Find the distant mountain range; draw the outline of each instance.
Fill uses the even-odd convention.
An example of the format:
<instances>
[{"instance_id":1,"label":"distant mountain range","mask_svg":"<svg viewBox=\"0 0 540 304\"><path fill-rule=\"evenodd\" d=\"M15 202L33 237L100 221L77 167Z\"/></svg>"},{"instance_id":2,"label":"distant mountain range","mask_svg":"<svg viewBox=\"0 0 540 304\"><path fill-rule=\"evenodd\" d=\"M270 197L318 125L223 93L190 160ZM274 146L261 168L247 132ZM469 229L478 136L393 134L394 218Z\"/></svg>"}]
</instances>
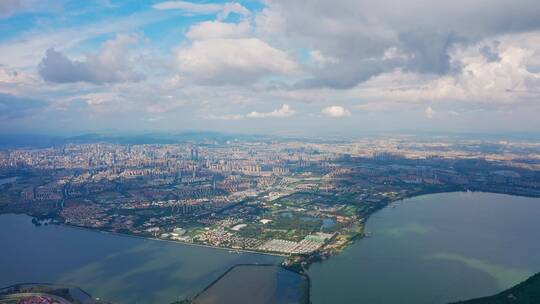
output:
<instances>
[{"instance_id":1,"label":"distant mountain range","mask_svg":"<svg viewBox=\"0 0 540 304\"><path fill-rule=\"evenodd\" d=\"M89 143L108 143L138 145L139 144L160 144L193 143L201 144L210 143L222 143L238 141L255 141L260 142L269 141L302 141L315 143L316 142L343 142L343 139L329 138L322 139L310 137L299 137L253 134L248 134L226 133L206 131L186 131L184 132L163 132L119 133L112 132L104 133L91 133L73 136L54 136L34 134L0 134L0 148L41 148L62 145L70 143L78 144Z\"/></svg>"},{"instance_id":2,"label":"distant mountain range","mask_svg":"<svg viewBox=\"0 0 540 304\"><path fill-rule=\"evenodd\" d=\"M225 143L229 141L277 141L301 141L315 143L328 143L332 142L337 143L347 142L355 138L334 136L336 137L290 136L227 133L208 131L159 132L133 132L107 131L102 133L92 133L70 136L31 134L0 134L0 148L41 148L62 145L70 143L80 144L85 143L96 143L100 142L122 144L159 144L192 143L202 144L207 143ZM394 134L364 135L369 138L411 136L418 141L445 140L449 141L459 139L473 139L494 142L507 139L520 140L540 140L540 134L533 135L529 134L510 134L506 135L482 134L460 134L450 133L445 135L436 133L396 133ZM485 143L483 149L489 148ZM498 145L493 146L496 150Z\"/></svg>"},{"instance_id":3,"label":"distant mountain range","mask_svg":"<svg viewBox=\"0 0 540 304\"><path fill-rule=\"evenodd\" d=\"M0 148L21 148L25 147L34 148L39 148L48 147L72 143L92 143L101 142L123 144L167 144L193 142L201 143L208 142L213 142L224 143L228 141L240 140L245 141L255 140L260 141L276 139L276 137L261 135L227 134L216 132L181 132L179 133L151 133L129 134L105 134L93 133L74 136L54 136L30 134L0 135Z\"/></svg>"}]
</instances>

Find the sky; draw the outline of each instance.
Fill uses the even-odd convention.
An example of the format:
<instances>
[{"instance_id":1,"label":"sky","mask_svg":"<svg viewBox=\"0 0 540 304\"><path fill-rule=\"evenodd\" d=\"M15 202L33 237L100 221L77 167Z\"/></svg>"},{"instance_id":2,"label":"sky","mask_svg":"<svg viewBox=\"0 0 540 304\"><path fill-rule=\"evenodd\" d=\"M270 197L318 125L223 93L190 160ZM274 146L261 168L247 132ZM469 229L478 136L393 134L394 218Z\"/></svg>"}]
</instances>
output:
<instances>
[{"instance_id":1,"label":"sky","mask_svg":"<svg viewBox=\"0 0 540 304\"><path fill-rule=\"evenodd\" d=\"M540 2L536 0L462 0L444 1L422 0L316 0L174 1L134 0L130 1L0 0L0 133L73 134L108 131L179 131L192 130L301 136L351 136L375 132L539 133L540 128Z\"/></svg>"}]
</instances>

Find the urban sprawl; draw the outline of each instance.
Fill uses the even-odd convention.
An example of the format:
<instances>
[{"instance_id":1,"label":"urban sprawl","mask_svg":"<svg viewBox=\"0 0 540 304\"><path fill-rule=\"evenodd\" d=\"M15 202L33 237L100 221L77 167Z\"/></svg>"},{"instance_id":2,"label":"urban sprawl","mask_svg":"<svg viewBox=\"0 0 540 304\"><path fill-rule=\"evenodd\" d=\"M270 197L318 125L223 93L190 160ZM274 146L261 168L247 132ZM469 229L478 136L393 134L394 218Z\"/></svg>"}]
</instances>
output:
<instances>
[{"instance_id":1,"label":"urban sprawl","mask_svg":"<svg viewBox=\"0 0 540 304\"><path fill-rule=\"evenodd\" d=\"M540 197L540 144L511 141L487 141L440 138L420 139L408 137L397 137L340 142L277 140L220 142L207 140L169 144L145 144L133 145L106 143L64 144L48 148L0 149L0 213L26 213L34 216L35 225L56 223L185 243L285 255L284 265L300 268L315 260L323 259L342 250L357 237L366 235L363 224L373 212L393 202L419 194L452 191L484 191Z\"/></svg>"}]
</instances>

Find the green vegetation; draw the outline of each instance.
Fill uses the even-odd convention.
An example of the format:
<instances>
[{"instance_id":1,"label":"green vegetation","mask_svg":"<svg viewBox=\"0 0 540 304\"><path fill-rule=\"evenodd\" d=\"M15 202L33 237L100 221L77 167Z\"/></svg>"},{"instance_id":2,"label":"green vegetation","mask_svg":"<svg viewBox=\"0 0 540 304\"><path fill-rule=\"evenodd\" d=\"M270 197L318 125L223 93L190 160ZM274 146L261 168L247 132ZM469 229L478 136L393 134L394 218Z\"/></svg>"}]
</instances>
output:
<instances>
[{"instance_id":1,"label":"green vegetation","mask_svg":"<svg viewBox=\"0 0 540 304\"><path fill-rule=\"evenodd\" d=\"M295 215L290 217L277 215L277 216L273 217L273 221L266 225L258 224L252 224L240 230L238 234L243 237L246 237L262 239L283 239L299 241L309 234L320 229L323 220L315 219L317 220L305 219Z\"/></svg>"},{"instance_id":2,"label":"green vegetation","mask_svg":"<svg viewBox=\"0 0 540 304\"><path fill-rule=\"evenodd\" d=\"M496 295L459 302L455 304L517 304L536 304L540 303L540 273L537 273L525 281L511 288Z\"/></svg>"}]
</instances>

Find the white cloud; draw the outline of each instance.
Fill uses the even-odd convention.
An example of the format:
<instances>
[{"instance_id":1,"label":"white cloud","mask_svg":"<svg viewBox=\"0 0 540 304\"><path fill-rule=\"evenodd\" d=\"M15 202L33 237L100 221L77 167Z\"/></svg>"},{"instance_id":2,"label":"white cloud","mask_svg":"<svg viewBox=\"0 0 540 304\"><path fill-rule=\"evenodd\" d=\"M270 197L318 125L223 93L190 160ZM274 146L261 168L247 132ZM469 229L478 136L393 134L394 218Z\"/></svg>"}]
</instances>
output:
<instances>
[{"instance_id":1,"label":"white cloud","mask_svg":"<svg viewBox=\"0 0 540 304\"><path fill-rule=\"evenodd\" d=\"M412 59L412 56L408 54L406 54L401 50L394 46L393 47L387 48L384 52L382 60L389 60L398 59L405 60Z\"/></svg>"},{"instance_id":2,"label":"white cloud","mask_svg":"<svg viewBox=\"0 0 540 304\"><path fill-rule=\"evenodd\" d=\"M460 99L469 99L491 101L516 102L520 99L525 98L532 93L539 97L540 73L528 71L528 62L535 54L535 50L516 46L507 45L499 48L498 53L499 60L491 60L479 54L460 58L462 65L462 73L455 79L455 83L450 87ZM540 45L537 45L537 51L540 51ZM443 91L446 87L439 87Z\"/></svg>"},{"instance_id":3,"label":"white cloud","mask_svg":"<svg viewBox=\"0 0 540 304\"><path fill-rule=\"evenodd\" d=\"M20 70L5 68L0 67L0 88L10 91L10 89L14 90L17 86L24 85L31 86L35 86L40 83L41 80L40 77L28 71L24 70Z\"/></svg>"},{"instance_id":4,"label":"white cloud","mask_svg":"<svg viewBox=\"0 0 540 304\"><path fill-rule=\"evenodd\" d=\"M67 8L61 18L34 19L34 14L25 14L35 26L15 33L0 41L0 91L16 96L48 100L47 106L36 110L47 111L42 117L50 117L54 107L63 107L75 120L88 113L120 113L128 111L132 121L159 117L167 128L220 126L225 123L211 120L229 120L227 126L242 128L249 124L267 131L296 124L296 119L269 119L265 121L250 118L288 116L295 112L288 106L301 107L314 115L303 115L298 119L314 125L321 116L342 117L353 114L360 119L342 119L360 127L394 126L403 123L443 126L451 120L466 120L473 111L482 111L488 125L493 112L511 110L517 122L534 126L539 124L532 116L539 113L540 87L540 28L537 10L525 9L527 3L533 8L538 0L519 0L510 11L501 8L506 0L480 0L474 3L458 0L461 5L415 0L398 13L393 9L395 0L384 0L380 2L341 0L333 2L316 1L309 4L298 0L266 0L253 13L236 2L215 4L211 1L170 1L158 3L153 10L126 14L120 10L91 22L72 19L80 14ZM94 44L116 34L144 31L145 26L168 18L172 20L182 15L199 15L185 20L185 40L177 34L184 29L166 26L161 33L134 45L124 46L107 43L99 50ZM46 50L52 48L64 66L51 63L47 79L64 83L60 85L42 80L37 67ZM426 4L435 12L426 17L418 7ZM171 40L158 37L175 37L180 41L176 48L170 49ZM35 8L21 7L14 12L36 12ZM145 72L146 78L136 83L129 81L139 79L136 72ZM473 128L474 124L459 124L458 128ZM336 119L329 127L340 128L340 122ZM18 1L0 0L0 6ZM447 11L452 18L438 18ZM311 50L306 60L304 50ZM19 0L45 3L50 1ZM198 119L209 119L198 125ZM207 85L221 85L210 89ZM429 66L440 67L430 71ZM110 125L119 124L111 119ZM269 108L256 107L263 104Z\"/></svg>"},{"instance_id":5,"label":"white cloud","mask_svg":"<svg viewBox=\"0 0 540 304\"><path fill-rule=\"evenodd\" d=\"M229 121L240 120L248 118L284 118L293 116L296 112L287 104L282 104L281 108L268 112L263 112L253 111L247 114L218 114L220 115L212 114L203 116L204 119L215 120L227 120Z\"/></svg>"},{"instance_id":6,"label":"white cloud","mask_svg":"<svg viewBox=\"0 0 540 304\"><path fill-rule=\"evenodd\" d=\"M351 115L350 111L341 106L328 106L330 107L323 108L321 111L323 114L329 117L336 118L341 118L346 117Z\"/></svg>"},{"instance_id":7,"label":"white cloud","mask_svg":"<svg viewBox=\"0 0 540 304\"><path fill-rule=\"evenodd\" d=\"M348 91L349 97L364 100L370 100L370 103L382 102L386 104L395 103L402 103L406 104L415 103L447 102L455 104L459 103L504 104L532 103L540 98L540 71L538 63L540 59L540 32L506 35L482 41L476 44L458 45L450 54L451 61L455 67L455 71L447 75L428 75L397 70L378 75ZM486 46L490 46L490 54L486 55Z\"/></svg>"},{"instance_id":8,"label":"white cloud","mask_svg":"<svg viewBox=\"0 0 540 304\"><path fill-rule=\"evenodd\" d=\"M251 27L247 21L245 21L238 23L226 23L218 21L206 21L197 24L191 27L186 34L186 37L192 40L203 40L223 38L237 38L246 37L251 32Z\"/></svg>"},{"instance_id":9,"label":"white cloud","mask_svg":"<svg viewBox=\"0 0 540 304\"><path fill-rule=\"evenodd\" d=\"M293 48L303 48L308 47L319 51L327 57L340 58L339 62L327 65L324 69L312 71L311 78L302 83L307 87L327 87L339 89L347 89L352 88L378 75L400 69L408 72L429 75L447 75L456 71L451 63L449 54L455 46L461 43L471 44L500 35L540 29L536 0L522 0L512 2L512 9L508 10L508 0L484 0L474 1L458 0L452 4L442 1L410 0L396 11L395 6L400 1L392 0L384 0L376 2L365 0L351 0L317 1L307 5L302 0L270 0L265 2L265 8L255 17L256 31L264 36L266 41L278 41L284 45ZM425 11L431 12L426 16Z\"/></svg>"},{"instance_id":10,"label":"white cloud","mask_svg":"<svg viewBox=\"0 0 540 304\"><path fill-rule=\"evenodd\" d=\"M251 118L282 118L294 116L295 112L288 104L283 104L281 108L275 110L270 112L261 112L253 111L246 115L246 117Z\"/></svg>"},{"instance_id":11,"label":"white cloud","mask_svg":"<svg viewBox=\"0 0 540 304\"><path fill-rule=\"evenodd\" d=\"M242 84L255 82L262 77L273 74L284 75L289 75L298 73L299 69L295 62L284 52L274 48L263 41L256 38L242 38L240 39L220 39L198 40L194 41L191 46L179 49L176 54L180 70L192 76L196 82L218 85L227 84Z\"/></svg>"},{"instance_id":12,"label":"white cloud","mask_svg":"<svg viewBox=\"0 0 540 304\"><path fill-rule=\"evenodd\" d=\"M218 14L217 18L220 20L224 20L225 19L232 13L238 14L242 16L248 16L250 15L250 11L246 8L240 4L235 2L228 2L223 5L222 11Z\"/></svg>"},{"instance_id":13,"label":"white cloud","mask_svg":"<svg viewBox=\"0 0 540 304\"><path fill-rule=\"evenodd\" d=\"M188 13L195 14L217 14L218 20L224 20L232 13L238 14L244 16L250 15L250 11L246 8L240 4L236 2L229 2L224 4L208 3L197 3L185 1L167 1L159 3L153 5L153 8L157 10L180 10Z\"/></svg>"},{"instance_id":14,"label":"white cloud","mask_svg":"<svg viewBox=\"0 0 540 304\"><path fill-rule=\"evenodd\" d=\"M46 50L53 48L59 51L64 51L78 46L83 42L98 37L104 37L102 35L122 33L133 31L144 25L152 23L167 18L164 16L151 13L136 13L124 18L109 18L100 21L79 26L64 28L49 28L45 27L28 31L7 40L0 40L0 64L8 66L12 68L34 68L40 61Z\"/></svg>"},{"instance_id":15,"label":"white cloud","mask_svg":"<svg viewBox=\"0 0 540 304\"><path fill-rule=\"evenodd\" d=\"M321 51L319 50L314 50L310 52L310 56L314 62L320 65L331 64L337 63L340 61L337 58L323 55Z\"/></svg>"},{"instance_id":16,"label":"white cloud","mask_svg":"<svg viewBox=\"0 0 540 304\"><path fill-rule=\"evenodd\" d=\"M182 10L190 13L207 14L216 13L220 11L224 6L217 4L204 4L196 3L185 1L166 1L160 3L154 4L152 7L157 10Z\"/></svg>"},{"instance_id":17,"label":"white cloud","mask_svg":"<svg viewBox=\"0 0 540 304\"><path fill-rule=\"evenodd\" d=\"M109 40L103 43L100 53L88 54L85 61L75 61L68 58L63 54L52 49L47 50L46 55L38 66L39 73L44 80L58 83L81 82L88 82L96 84L119 82L139 81L143 79L142 75L133 71L130 66L129 47L138 41L138 37L133 35L118 35L115 39Z\"/></svg>"},{"instance_id":18,"label":"white cloud","mask_svg":"<svg viewBox=\"0 0 540 304\"><path fill-rule=\"evenodd\" d=\"M120 111L129 111L130 105L125 102L125 97L122 93L106 91L96 92L78 95L75 99L84 102L85 105L84 110L93 115L96 114L112 113L116 113Z\"/></svg>"}]
</instances>

